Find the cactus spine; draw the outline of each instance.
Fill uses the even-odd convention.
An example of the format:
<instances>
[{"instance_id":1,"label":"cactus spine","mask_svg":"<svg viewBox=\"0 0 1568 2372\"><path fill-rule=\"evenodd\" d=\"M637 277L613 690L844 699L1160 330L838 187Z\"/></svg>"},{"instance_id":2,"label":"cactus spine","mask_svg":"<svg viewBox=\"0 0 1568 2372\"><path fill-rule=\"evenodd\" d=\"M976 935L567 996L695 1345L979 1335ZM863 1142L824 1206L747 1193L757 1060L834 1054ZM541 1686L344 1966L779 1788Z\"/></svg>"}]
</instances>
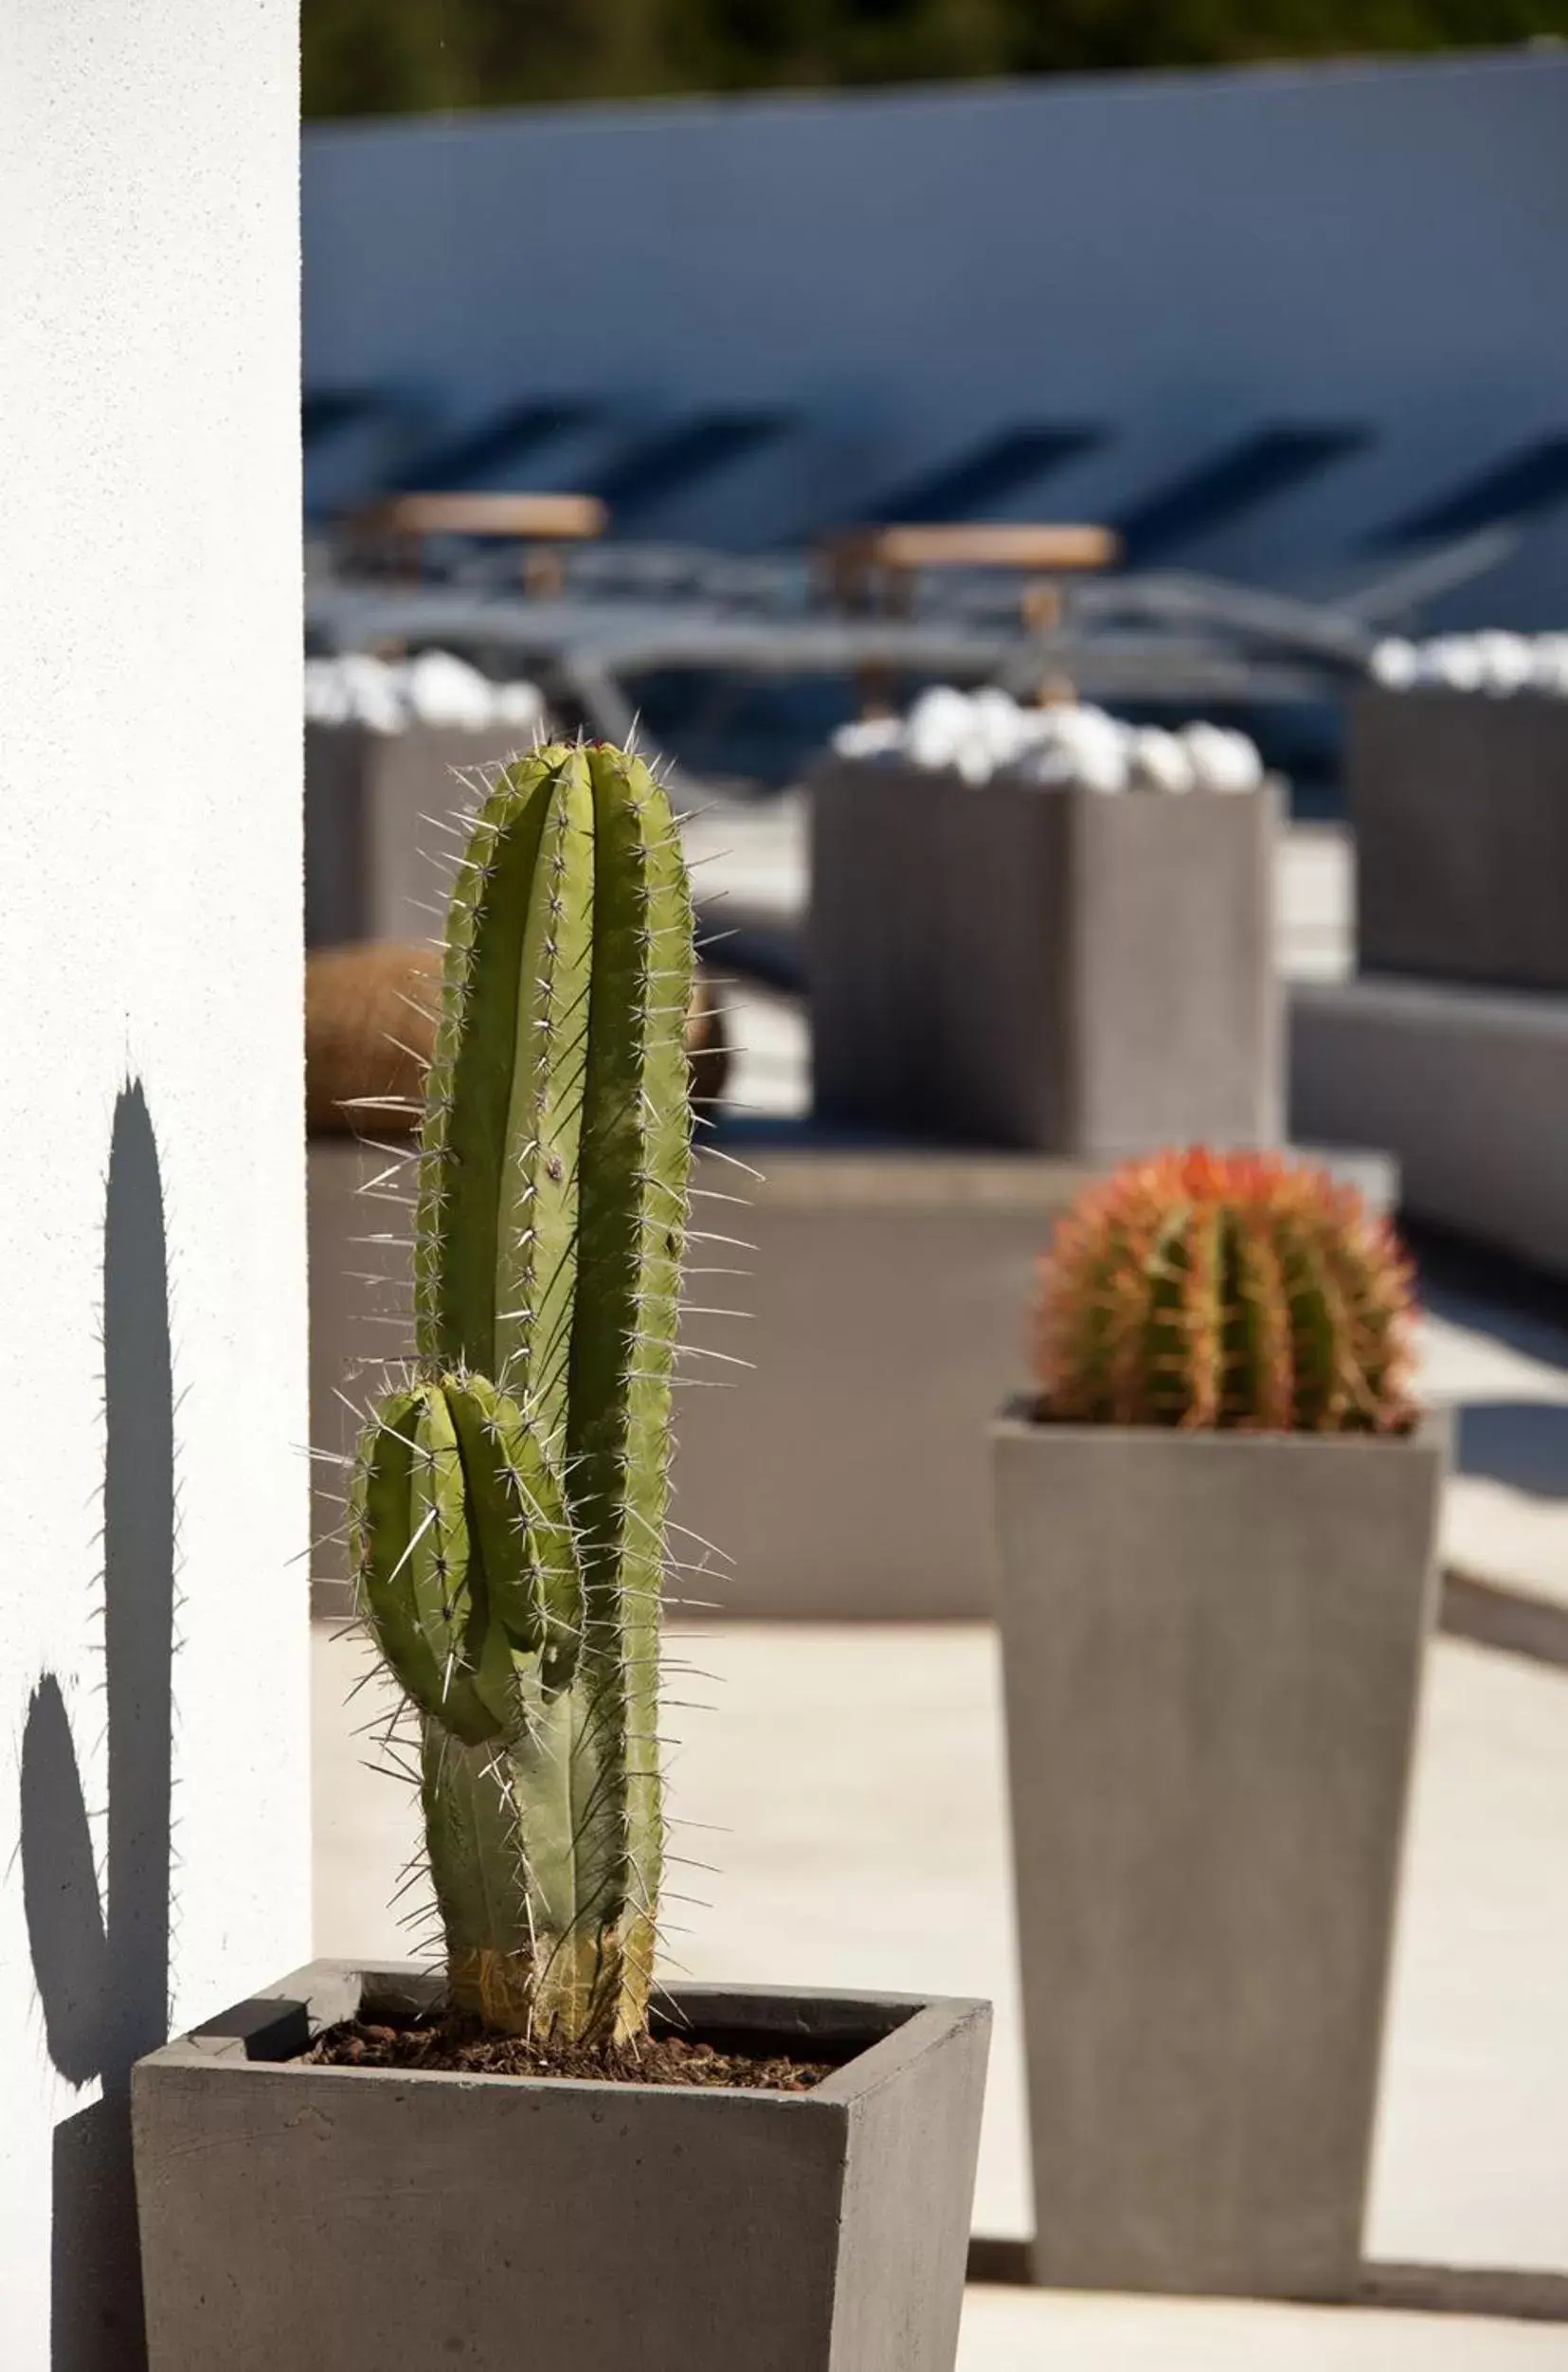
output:
<instances>
[{"instance_id":1,"label":"cactus spine","mask_svg":"<svg viewBox=\"0 0 1568 2372\"><path fill-rule=\"evenodd\" d=\"M1080 1421L1202 1428L1390 1432L1410 1425L1413 1315L1410 1269L1391 1230L1352 1187L1266 1154L1223 1155L1197 1150L1133 1163L1085 1194L1061 1222L1045 1261L1036 1320L1036 1370L1051 1416Z\"/></svg>"},{"instance_id":2,"label":"cactus spine","mask_svg":"<svg viewBox=\"0 0 1568 2372\"><path fill-rule=\"evenodd\" d=\"M450 902L440 1024L426 1091L416 1226L416 1373L377 1409L362 1439L351 1513L361 1601L387 1661L420 1711L425 1833L455 2001L498 2028L566 2041L627 2038L646 2025L663 1837L657 1723L657 1666L676 1313L692 1147L685 1029L694 966L690 893L668 798L641 762L608 748L552 745L503 770L478 810Z\"/></svg>"}]
</instances>

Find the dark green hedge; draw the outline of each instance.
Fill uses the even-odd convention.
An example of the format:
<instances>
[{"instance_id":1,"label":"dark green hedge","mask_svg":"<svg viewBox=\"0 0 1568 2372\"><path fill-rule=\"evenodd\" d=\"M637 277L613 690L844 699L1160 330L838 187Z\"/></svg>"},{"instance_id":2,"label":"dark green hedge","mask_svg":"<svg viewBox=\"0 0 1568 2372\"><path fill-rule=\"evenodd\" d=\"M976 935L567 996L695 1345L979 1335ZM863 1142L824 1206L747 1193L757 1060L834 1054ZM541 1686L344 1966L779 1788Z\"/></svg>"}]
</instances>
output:
<instances>
[{"instance_id":1,"label":"dark green hedge","mask_svg":"<svg viewBox=\"0 0 1568 2372\"><path fill-rule=\"evenodd\" d=\"M996 75L1036 74L1498 45L1568 32L1568 0L303 0L305 113L324 117L677 92L867 84Z\"/></svg>"}]
</instances>

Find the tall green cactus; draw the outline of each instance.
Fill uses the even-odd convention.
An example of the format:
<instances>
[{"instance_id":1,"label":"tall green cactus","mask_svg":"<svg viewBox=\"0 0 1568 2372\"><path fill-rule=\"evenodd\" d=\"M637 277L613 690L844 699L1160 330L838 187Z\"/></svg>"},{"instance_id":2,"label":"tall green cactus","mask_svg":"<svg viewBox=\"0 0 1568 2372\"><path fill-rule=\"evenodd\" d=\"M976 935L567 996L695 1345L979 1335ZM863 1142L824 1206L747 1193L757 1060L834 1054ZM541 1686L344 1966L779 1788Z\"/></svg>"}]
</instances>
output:
<instances>
[{"instance_id":1,"label":"tall green cactus","mask_svg":"<svg viewBox=\"0 0 1568 2372\"><path fill-rule=\"evenodd\" d=\"M424 1827L455 2001L496 2028L561 2040L624 2038L645 2026L664 1836L656 1714L675 1333L692 1147L685 1029L694 966L690 891L668 798L640 761L604 746L553 745L502 771L479 809L450 901L441 1022L426 1092L416 1227L416 1373L376 1409L359 1446L350 1528L362 1604L387 1662L420 1712Z\"/></svg>"}]
</instances>

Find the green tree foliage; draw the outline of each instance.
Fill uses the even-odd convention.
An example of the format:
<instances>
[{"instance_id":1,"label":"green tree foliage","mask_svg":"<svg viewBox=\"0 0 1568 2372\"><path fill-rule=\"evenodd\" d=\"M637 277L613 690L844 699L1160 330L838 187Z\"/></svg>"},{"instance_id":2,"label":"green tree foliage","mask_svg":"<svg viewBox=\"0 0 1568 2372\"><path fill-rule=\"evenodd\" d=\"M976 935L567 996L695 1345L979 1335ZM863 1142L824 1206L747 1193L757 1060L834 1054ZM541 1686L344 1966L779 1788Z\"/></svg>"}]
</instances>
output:
<instances>
[{"instance_id":1,"label":"green tree foliage","mask_svg":"<svg viewBox=\"0 0 1568 2372\"><path fill-rule=\"evenodd\" d=\"M868 84L1001 75L1040 74L1498 46L1568 32L1568 0L303 0L305 113L330 117L681 92Z\"/></svg>"}]
</instances>

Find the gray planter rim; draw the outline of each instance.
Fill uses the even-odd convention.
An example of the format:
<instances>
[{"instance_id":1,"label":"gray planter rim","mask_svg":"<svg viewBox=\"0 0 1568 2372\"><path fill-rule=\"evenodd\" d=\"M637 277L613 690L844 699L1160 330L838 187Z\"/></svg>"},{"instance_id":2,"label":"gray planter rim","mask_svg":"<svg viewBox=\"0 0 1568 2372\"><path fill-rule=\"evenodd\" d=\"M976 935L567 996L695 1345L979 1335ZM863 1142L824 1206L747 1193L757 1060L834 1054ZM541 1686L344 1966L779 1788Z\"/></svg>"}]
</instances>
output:
<instances>
[{"instance_id":1,"label":"gray planter rim","mask_svg":"<svg viewBox=\"0 0 1568 2372\"><path fill-rule=\"evenodd\" d=\"M1423 1404L1417 1409L1415 1422L1403 1432L1354 1430L1253 1429L1231 1426L1193 1428L1153 1423L1134 1425L1079 1421L1041 1421L1029 1414L1030 1397L1017 1394L991 1419L991 1439L1048 1437L1053 1439L1178 1440L1240 1448L1294 1444L1307 1450L1387 1449L1401 1446L1443 1446L1451 1435L1451 1412L1447 1406Z\"/></svg>"},{"instance_id":2,"label":"gray planter rim","mask_svg":"<svg viewBox=\"0 0 1568 2372\"><path fill-rule=\"evenodd\" d=\"M444 1989L442 1974L422 1964L369 1965L342 1958L311 1963L139 2060L137 2073L168 2067L220 2066L237 2075L341 2077L352 2083L383 2081L416 2087L463 2086L588 2095L592 2103L687 2092L719 2102L760 2098L784 2111L852 2102L896 2079L945 2037L991 2012L981 1999L893 1994L878 1991L685 1983L663 1989L655 2022L679 2029L681 2020L661 2014L667 2004L687 2015L694 2029L766 2040L775 2055L811 2058L820 2044L834 2057L856 2041L862 2043L808 2091L787 2092L730 2086L677 2087L587 2078L403 2068L332 2067L308 2063L303 2055L319 2033L371 2001L407 2010L434 2006Z\"/></svg>"},{"instance_id":3,"label":"gray planter rim","mask_svg":"<svg viewBox=\"0 0 1568 2372\"><path fill-rule=\"evenodd\" d=\"M1289 779L1276 770L1266 770L1258 781L1244 790L1198 786L1179 793L1127 786L1107 792L1074 779L1044 781L1030 776L1016 763L998 766L982 781L970 781L954 763L923 767L900 752L889 758L846 758L830 753L820 756L801 778L802 789L809 789L834 779L852 769L873 775L899 774L961 788L981 795L992 788L1022 788L1048 797L1079 795L1090 800L1109 799L1150 803L1177 800L1221 799L1239 802L1261 795L1286 796Z\"/></svg>"}]
</instances>

